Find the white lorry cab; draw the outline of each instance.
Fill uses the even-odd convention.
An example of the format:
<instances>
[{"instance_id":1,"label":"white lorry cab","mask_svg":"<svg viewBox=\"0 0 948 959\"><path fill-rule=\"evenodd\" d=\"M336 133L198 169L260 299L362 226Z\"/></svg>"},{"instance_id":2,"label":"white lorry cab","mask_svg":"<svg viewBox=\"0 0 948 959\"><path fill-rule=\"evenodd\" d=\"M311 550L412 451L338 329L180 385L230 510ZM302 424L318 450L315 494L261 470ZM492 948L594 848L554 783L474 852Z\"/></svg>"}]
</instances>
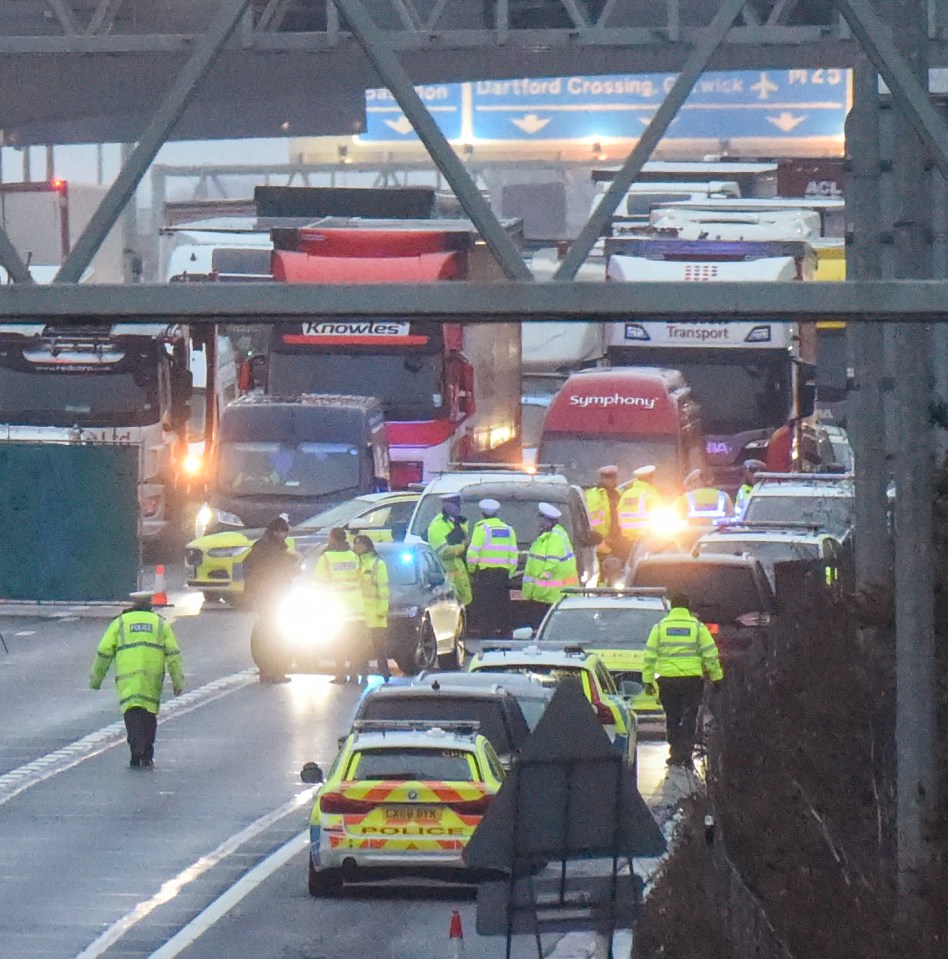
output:
<instances>
[{"instance_id":1,"label":"white lorry cab","mask_svg":"<svg viewBox=\"0 0 948 959\"><path fill-rule=\"evenodd\" d=\"M186 453L191 385L189 328L165 324L65 327L37 324L0 324L0 442L73 443L136 446L139 451L139 494L143 541L154 542L171 533L178 518L178 480Z\"/></svg>"}]
</instances>

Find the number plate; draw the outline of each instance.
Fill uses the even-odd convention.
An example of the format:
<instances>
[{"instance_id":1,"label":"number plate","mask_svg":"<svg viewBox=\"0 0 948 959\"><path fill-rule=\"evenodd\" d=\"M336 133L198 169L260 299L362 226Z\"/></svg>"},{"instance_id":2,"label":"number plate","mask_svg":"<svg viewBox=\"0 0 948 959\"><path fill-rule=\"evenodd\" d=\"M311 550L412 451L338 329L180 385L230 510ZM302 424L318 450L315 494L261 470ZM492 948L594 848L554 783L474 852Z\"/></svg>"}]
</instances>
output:
<instances>
[{"instance_id":1,"label":"number plate","mask_svg":"<svg viewBox=\"0 0 948 959\"><path fill-rule=\"evenodd\" d=\"M440 822L443 810L439 807L404 805L397 806L386 806L384 811L386 822L402 822L435 823Z\"/></svg>"},{"instance_id":2,"label":"number plate","mask_svg":"<svg viewBox=\"0 0 948 959\"><path fill-rule=\"evenodd\" d=\"M517 589L510 589L510 599L513 601L520 601L524 599L523 594L521 590Z\"/></svg>"}]
</instances>

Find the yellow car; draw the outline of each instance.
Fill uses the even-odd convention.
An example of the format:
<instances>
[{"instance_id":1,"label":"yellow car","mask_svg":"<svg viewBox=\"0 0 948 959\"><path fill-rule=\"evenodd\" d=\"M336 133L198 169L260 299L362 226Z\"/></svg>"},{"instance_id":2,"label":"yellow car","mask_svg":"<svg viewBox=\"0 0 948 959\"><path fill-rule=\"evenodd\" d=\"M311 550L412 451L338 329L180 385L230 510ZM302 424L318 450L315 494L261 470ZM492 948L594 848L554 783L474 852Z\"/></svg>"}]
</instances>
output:
<instances>
[{"instance_id":1,"label":"yellow car","mask_svg":"<svg viewBox=\"0 0 948 959\"><path fill-rule=\"evenodd\" d=\"M545 646L578 644L601 659L612 676L619 693L629 704L641 723L664 723L664 713L657 696L646 694L641 680L645 645L652 627L667 613L669 607L663 589L645 589L579 588L566 590L563 596L550 608L535 635L518 631L513 634L516 639L529 639Z\"/></svg>"},{"instance_id":2,"label":"yellow car","mask_svg":"<svg viewBox=\"0 0 948 959\"><path fill-rule=\"evenodd\" d=\"M433 875L463 880L462 853L505 777L499 760L488 740L477 732L478 723L465 722L390 721L356 721L326 779L316 763L307 763L301 772L303 782L319 784L310 819L309 894L328 897L341 891L344 882L378 879L396 873Z\"/></svg>"},{"instance_id":3,"label":"yellow car","mask_svg":"<svg viewBox=\"0 0 948 959\"><path fill-rule=\"evenodd\" d=\"M363 533L377 542L391 541L393 527L410 519L420 494L412 491L394 491L363 495L319 513L291 529L287 544L301 554L327 540L329 528L341 527L352 533ZM202 591L207 599L222 598L229 602L239 601L244 589L242 560L253 544L263 533L263 529L241 529L203 536L188 543L185 549L185 558L188 586Z\"/></svg>"},{"instance_id":4,"label":"yellow car","mask_svg":"<svg viewBox=\"0 0 948 959\"><path fill-rule=\"evenodd\" d=\"M600 657L577 645L513 643L509 645L500 642L496 644L483 644L480 651L472 659L469 666L470 672L519 673L537 677L541 680L553 684L568 678L579 680L585 695L613 745L634 770L637 766L637 718L617 689L610 673Z\"/></svg>"}]
</instances>

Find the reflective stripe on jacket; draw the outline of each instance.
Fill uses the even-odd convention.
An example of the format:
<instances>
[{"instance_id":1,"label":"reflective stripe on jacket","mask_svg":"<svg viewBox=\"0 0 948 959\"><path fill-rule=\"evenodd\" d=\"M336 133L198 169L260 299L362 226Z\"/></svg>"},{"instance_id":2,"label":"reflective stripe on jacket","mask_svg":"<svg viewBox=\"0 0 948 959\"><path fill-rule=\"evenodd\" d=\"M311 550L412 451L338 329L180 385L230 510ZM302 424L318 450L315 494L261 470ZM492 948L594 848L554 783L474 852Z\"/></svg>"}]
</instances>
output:
<instances>
[{"instance_id":1,"label":"reflective stripe on jacket","mask_svg":"<svg viewBox=\"0 0 948 959\"><path fill-rule=\"evenodd\" d=\"M99 644L90 675L90 686L99 688L114 659L116 684L122 713L133 707L139 707L158 715L166 668L176 689L183 689L185 681L179 647L171 626L152 610L132 610L122 614L111 622Z\"/></svg>"},{"instance_id":2,"label":"reflective stripe on jacket","mask_svg":"<svg viewBox=\"0 0 948 959\"><path fill-rule=\"evenodd\" d=\"M505 569L511 577L517 570L519 552L515 530L497 517L490 517L479 520L473 527L470 544L467 551L467 567L472 573L479 569Z\"/></svg>"},{"instance_id":3,"label":"reflective stripe on jacket","mask_svg":"<svg viewBox=\"0 0 948 959\"><path fill-rule=\"evenodd\" d=\"M472 596L470 581L464 556L470 539L469 527L466 521L461 520L457 523L440 512L432 521L428 528L426 537L429 544L436 552L444 565L448 579L455 588L463 606L471 604ZM448 538L456 539L456 529L463 535L463 541L459 543L449 543Z\"/></svg>"},{"instance_id":4,"label":"reflective stripe on jacket","mask_svg":"<svg viewBox=\"0 0 948 959\"><path fill-rule=\"evenodd\" d=\"M654 683L656 677L705 676L714 681L724 678L716 645L707 627L684 607L674 607L650 632L644 652L642 678L644 684Z\"/></svg>"},{"instance_id":5,"label":"reflective stripe on jacket","mask_svg":"<svg viewBox=\"0 0 948 959\"><path fill-rule=\"evenodd\" d=\"M352 616L360 619L364 617L364 607L359 558L348 546L345 550L331 550L327 548L319 557L313 569L312 578L316 581L329 585L338 592Z\"/></svg>"},{"instance_id":6,"label":"reflective stripe on jacket","mask_svg":"<svg viewBox=\"0 0 948 959\"><path fill-rule=\"evenodd\" d=\"M523 595L525 599L552 604L562 596L564 587L578 585L578 574L576 560L569 537L564 528L559 523L550 530L541 534L530 547L523 579Z\"/></svg>"},{"instance_id":7,"label":"reflective stripe on jacket","mask_svg":"<svg viewBox=\"0 0 948 959\"><path fill-rule=\"evenodd\" d=\"M653 515L661 507L661 497L657 489L651 484L645 481L637 479L623 491L618 507L619 523L624 536L631 539L639 537Z\"/></svg>"},{"instance_id":8,"label":"reflective stripe on jacket","mask_svg":"<svg viewBox=\"0 0 948 959\"><path fill-rule=\"evenodd\" d=\"M360 574L366 625L370 628L385 628L388 624L388 615L390 599L389 578L387 568L383 560L375 552L359 555Z\"/></svg>"}]
</instances>

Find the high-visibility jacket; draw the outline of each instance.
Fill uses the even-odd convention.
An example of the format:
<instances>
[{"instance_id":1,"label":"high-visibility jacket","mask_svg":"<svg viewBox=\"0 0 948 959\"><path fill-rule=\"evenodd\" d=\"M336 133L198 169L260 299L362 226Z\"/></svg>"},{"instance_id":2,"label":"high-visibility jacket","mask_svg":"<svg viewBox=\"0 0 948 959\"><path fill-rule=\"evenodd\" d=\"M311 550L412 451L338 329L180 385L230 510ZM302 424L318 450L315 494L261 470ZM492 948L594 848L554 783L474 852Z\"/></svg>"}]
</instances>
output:
<instances>
[{"instance_id":1,"label":"high-visibility jacket","mask_svg":"<svg viewBox=\"0 0 948 959\"><path fill-rule=\"evenodd\" d=\"M384 561L375 552L359 554L359 567L366 626L370 628L387 628L390 596L388 571Z\"/></svg>"},{"instance_id":2,"label":"high-visibility jacket","mask_svg":"<svg viewBox=\"0 0 948 959\"><path fill-rule=\"evenodd\" d=\"M713 681L723 679L723 673L716 644L706 626L685 607L674 607L666 615L650 632L644 652L642 678L644 684L654 683L656 676L667 677L685 677L704 676Z\"/></svg>"},{"instance_id":3,"label":"high-visibility jacket","mask_svg":"<svg viewBox=\"0 0 948 959\"><path fill-rule=\"evenodd\" d=\"M589 515L591 529L599 533L602 537L602 541L596 549L601 553L607 553L611 551L607 541L612 531L612 512L609 491L602 487L591 487L585 491L586 504Z\"/></svg>"},{"instance_id":4,"label":"high-visibility jacket","mask_svg":"<svg viewBox=\"0 0 948 959\"><path fill-rule=\"evenodd\" d=\"M457 524L440 512L429 525L426 540L442 560L449 580L455 588L463 606L471 604L472 596L470 581L464 557L470 538L470 530L466 520L460 520ZM463 541L453 542L462 535ZM452 542L448 542L449 536Z\"/></svg>"},{"instance_id":5,"label":"high-visibility jacket","mask_svg":"<svg viewBox=\"0 0 948 959\"><path fill-rule=\"evenodd\" d=\"M578 585L578 574L576 560L568 534L560 524L556 524L552 529L541 534L530 547L523 578L523 595L525 599L551 604L555 603L563 594L563 588Z\"/></svg>"},{"instance_id":6,"label":"high-visibility jacket","mask_svg":"<svg viewBox=\"0 0 948 959\"><path fill-rule=\"evenodd\" d=\"M721 523L733 514L733 507L730 497L722 491L711 487L702 487L683 494L677 501L678 509L683 518L698 521L706 521L712 524Z\"/></svg>"},{"instance_id":7,"label":"high-visibility jacket","mask_svg":"<svg viewBox=\"0 0 948 959\"><path fill-rule=\"evenodd\" d=\"M519 556L516 532L513 528L495 516L479 520L474 525L471 535L471 540L467 550L467 566L472 574L479 569L504 569L512 577L517 569Z\"/></svg>"},{"instance_id":8,"label":"high-visibility jacket","mask_svg":"<svg viewBox=\"0 0 948 959\"><path fill-rule=\"evenodd\" d=\"M734 503L734 514L736 518L742 518L747 506L747 501L753 488L751 484L744 483L740 486L737 492Z\"/></svg>"},{"instance_id":9,"label":"high-visibility jacket","mask_svg":"<svg viewBox=\"0 0 948 959\"><path fill-rule=\"evenodd\" d=\"M348 546L343 550L325 549L318 559L313 569L312 578L316 581L330 586L339 594L351 616L356 619L363 619L365 614L361 580L359 557Z\"/></svg>"},{"instance_id":10,"label":"high-visibility jacket","mask_svg":"<svg viewBox=\"0 0 948 959\"><path fill-rule=\"evenodd\" d=\"M652 484L637 478L623 491L618 508L619 522L624 536L631 540L637 539L641 536L654 513L661 507L661 496L658 491Z\"/></svg>"},{"instance_id":11,"label":"high-visibility jacket","mask_svg":"<svg viewBox=\"0 0 948 959\"><path fill-rule=\"evenodd\" d=\"M158 715L162 690L166 670L170 674L174 689L179 691L184 688L185 680L179 647L171 626L156 613L149 610L131 610L123 613L111 622L98 646L95 660L90 673L90 686L98 690L114 658L115 678L122 713L133 707L139 707Z\"/></svg>"}]
</instances>

